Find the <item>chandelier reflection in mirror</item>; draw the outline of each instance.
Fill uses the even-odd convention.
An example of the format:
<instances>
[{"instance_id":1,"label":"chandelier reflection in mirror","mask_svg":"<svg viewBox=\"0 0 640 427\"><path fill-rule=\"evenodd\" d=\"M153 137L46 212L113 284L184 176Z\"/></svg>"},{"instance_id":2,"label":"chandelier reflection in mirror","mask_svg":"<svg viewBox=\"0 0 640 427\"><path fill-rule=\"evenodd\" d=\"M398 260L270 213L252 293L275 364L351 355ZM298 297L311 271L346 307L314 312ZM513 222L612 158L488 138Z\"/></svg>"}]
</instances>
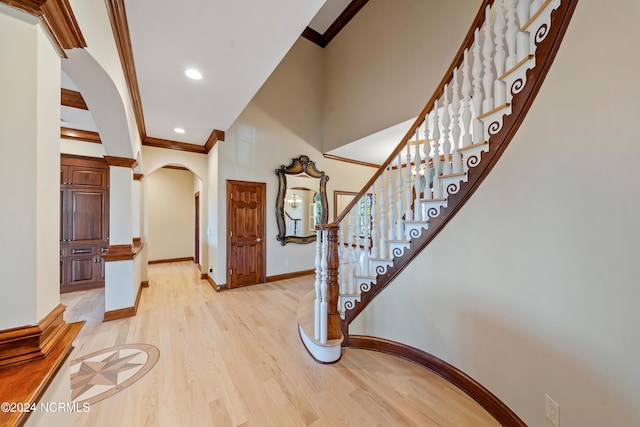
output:
<instances>
[{"instance_id":1,"label":"chandelier reflection in mirror","mask_svg":"<svg viewBox=\"0 0 640 427\"><path fill-rule=\"evenodd\" d=\"M292 160L291 164L287 166L283 165L275 170L279 184L278 196L276 200L276 216L278 228L277 240L283 245L287 243L295 243L302 244L316 241L315 226L319 224L326 224L328 219L328 205L326 191L326 184L329 178L324 172L317 169L315 164L307 155L302 155Z\"/></svg>"}]
</instances>

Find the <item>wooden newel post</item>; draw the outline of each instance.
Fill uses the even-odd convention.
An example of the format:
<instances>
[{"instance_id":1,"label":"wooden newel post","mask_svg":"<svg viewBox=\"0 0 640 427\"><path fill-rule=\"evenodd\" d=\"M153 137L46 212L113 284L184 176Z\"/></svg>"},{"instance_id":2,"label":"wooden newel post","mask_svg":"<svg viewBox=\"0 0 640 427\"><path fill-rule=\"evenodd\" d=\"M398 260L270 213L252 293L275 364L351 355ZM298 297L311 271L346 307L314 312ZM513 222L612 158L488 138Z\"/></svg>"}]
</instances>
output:
<instances>
[{"instance_id":1,"label":"wooden newel post","mask_svg":"<svg viewBox=\"0 0 640 427\"><path fill-rule=\"evenodd\" d=\"M327 257L328 271L327 279L328 291L328 324L327 339L339 339L341 336L341 320L338 308L339 288L339 254L338 250L339 240L339 224L328 224L323 226L327 231L328 245Z\"/></svg>"}]
</instances>

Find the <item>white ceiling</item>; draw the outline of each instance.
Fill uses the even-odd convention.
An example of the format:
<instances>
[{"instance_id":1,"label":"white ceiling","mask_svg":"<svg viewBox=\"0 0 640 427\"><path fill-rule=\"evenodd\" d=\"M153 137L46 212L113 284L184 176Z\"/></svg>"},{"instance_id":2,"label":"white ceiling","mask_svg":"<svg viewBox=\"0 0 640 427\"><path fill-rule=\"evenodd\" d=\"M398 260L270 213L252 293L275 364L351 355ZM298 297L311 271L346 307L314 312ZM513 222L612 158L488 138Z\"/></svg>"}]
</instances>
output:
<instances>
[{"instance_id":1,"label":"white ceiling","mask_svg":"<svg viewBox=\"0 0 640 427\"><path fill-rule=\"evenodd\" d=\"M125 0L125 4L147 136L195 144L204 145L214 129L226 131L240 114L308 25L322 35L352 0L255 0L184 0L178 4L169 0ZM400 126L372 137L332 151L335 155L380 164L384 159L375 147L385 144L389 138L396 143L409 126ZM61 126L99 132L89 112L67 107L61 107ZM204 77L198 81L188 79L183 72L190 67L197 68ZM62 87L74 90L79 90L63 72ZM184 135L173 132L176 127L186 129Z\"/></svg>"}]
</instances>

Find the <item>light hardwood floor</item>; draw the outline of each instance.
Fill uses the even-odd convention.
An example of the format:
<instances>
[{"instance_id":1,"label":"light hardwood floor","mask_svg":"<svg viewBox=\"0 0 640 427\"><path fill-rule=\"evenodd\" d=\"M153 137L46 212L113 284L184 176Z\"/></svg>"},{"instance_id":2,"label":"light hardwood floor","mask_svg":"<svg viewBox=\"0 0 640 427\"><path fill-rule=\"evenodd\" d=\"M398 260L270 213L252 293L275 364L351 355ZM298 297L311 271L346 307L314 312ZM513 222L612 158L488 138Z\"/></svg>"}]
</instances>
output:
<instances>
[{"instance_id":1,"label":"light hardwood floor","mask_svg":"<svg viewBox=\"0 0 640 427\"><path fill-rule=\"evenodd\" d=\"M137 382L103 401L91 405L90 412L74 414L74 425L79 426L329 426L495 426L500 425L474 401L439 377L407 361L383 354L364 350L346 350L338 364L322 365L312 360L302 345L297 329L296 312L298 300L314 286L312 277L287 280L217 293L204 281L199 280L199 272L192 262L149 265L149 288L143 290L137 317L102 323L104 297L102 289L61 295L62 303L67 305L66 321L87 320L86 324L76 341L71 360L111 346L139 343L151 344L160 350L160 358L154 368Z\"/></svg>"}]
</instances>

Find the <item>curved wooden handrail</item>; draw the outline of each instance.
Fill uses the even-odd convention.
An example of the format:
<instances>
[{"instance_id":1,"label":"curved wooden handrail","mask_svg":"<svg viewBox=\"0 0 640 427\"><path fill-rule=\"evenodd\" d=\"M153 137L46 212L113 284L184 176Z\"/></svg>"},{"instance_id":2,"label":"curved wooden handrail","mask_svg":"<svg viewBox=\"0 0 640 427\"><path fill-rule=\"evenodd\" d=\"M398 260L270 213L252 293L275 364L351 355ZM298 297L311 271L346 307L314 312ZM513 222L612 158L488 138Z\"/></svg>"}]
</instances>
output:
<instances>
[{"instance_id":1,"label":"curved wooden handrail","mask_svg":"<svg viewBox=\"0 0 640 427\"><path fill-rule=\"evenodd\" d=\"M483 25L485 18L485 9L487 5L492 6L495 0L483 0L483 1L459 49L447 71L431 97L410 128L394 150L360 191L346 207L334 220L334 224L338 224L345 218L348 213L364 195L379 177L406 145L407 141L414 136L416 131L424 121L425 115L433 108L434 102L443 95L445 85L453 79L453 75L454 69L462 64L464 57L464 51L472 46L473 42L474 30Z\"/></svg>"},{"instance_id":2,"label":"curved wooden handrail","mask_svg":"<svg viewBox=\"0 0 640 427\"><path fill-rule=\"evenodd\" d=\"M488 152L483 153L480 162L468 171L468 182L462 183L458 192L448 196L448 207L443 207L439 215L429 220L429 227L417 238L412 240L411 247L400 257L395 259L393 265L383 274L377 276L377 280L368 292L361 294L361 300L355 303L353 307L346 311L342 326L342 332L344 336L343 346L349 346L348 326L351 322L377 294L387 286L436 236L455 215L476 190L489 173L504 151L522 123L538 92L552 64L578 2L578 0L563 0L559 8L552 12L550 28L544 28L550 33L537 45L536 56L537 66L527 72L527 78L524 87L512 101L512 114L505 116L501 129L491 136ZM373 184L373 178L360 193L359 197ZM379 176L384 167L383 166L375 177ZM352 203L346 210L350 209L356 204ZM483 7L491 3L484 2ZM477 25L475 20L472 29ZM412 135L410 130L407 135ZM398 148L394 155L398 153Z\"/></svg>"}]
</instances>

